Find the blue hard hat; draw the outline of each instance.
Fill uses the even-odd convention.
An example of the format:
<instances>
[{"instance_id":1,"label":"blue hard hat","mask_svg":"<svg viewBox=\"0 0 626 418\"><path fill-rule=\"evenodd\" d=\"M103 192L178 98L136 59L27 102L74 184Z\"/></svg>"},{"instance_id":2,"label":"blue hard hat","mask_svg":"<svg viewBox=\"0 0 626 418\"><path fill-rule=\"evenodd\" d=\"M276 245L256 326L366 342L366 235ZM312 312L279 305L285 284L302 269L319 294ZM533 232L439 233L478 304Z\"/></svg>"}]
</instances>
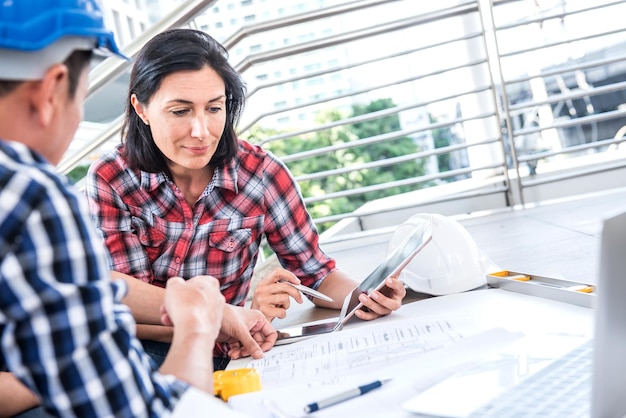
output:
<instances>
[{"instance_id":1,"label":"blue hard hat","mask_svg":"<svg viewBox=\"0 0 626 418\"><path fill-rule=\"evenodd\" d=\"M112 32L105 27L103 14L99 2L94 0L3 0L0 3L0 49L16 50L27 52L33 52L43 49L64 37L89 38L95 40L94 47L107 50L114 54L126 59L117 46Z\"/></svg>"}]
</instances>

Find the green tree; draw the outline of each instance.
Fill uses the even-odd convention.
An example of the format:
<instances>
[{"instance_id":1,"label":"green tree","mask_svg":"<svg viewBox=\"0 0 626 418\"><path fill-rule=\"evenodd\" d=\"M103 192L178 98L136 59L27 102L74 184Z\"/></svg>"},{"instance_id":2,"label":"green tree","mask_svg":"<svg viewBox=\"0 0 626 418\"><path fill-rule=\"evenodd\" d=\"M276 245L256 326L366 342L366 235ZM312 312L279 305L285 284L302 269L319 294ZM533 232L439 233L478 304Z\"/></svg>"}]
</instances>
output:
<instances>
[{"instance_id":1,"label":"green tree","mask_svg":"<svg viewBox=\"0 0 626 418\"><path fill-rule=\"evenodd\" d=\"M376 143L329 151L325 154L288 162L287 165L295 177L313 173L318 173L345 167L351 167L417 152L418 148L410 137L399 137ZM268 143L265 147L280 157L345 143L358 143L359 140L400 130L400 124L397 114L368 121L334 127L326 130L305 135ZM366 186L387 183L396 180L418 177L424 174L424 161L415 160L403 163L387 166L354 170L344 174L324 176L320 178L299 181L303 197L322 197L330 193L355 189ZM411 185L385 189L352 196L314 202L309 205L308 210L314 218L351 212L371 200L417 189L420 185ZM353 106L352 115L356 116L389 108L395 106L390 99L381 99L364 106ZM319 113L316 122L322 124L341 120L347 117L334 109ZM251 140L264 138L276 133L258 127L250 135ZM331 225L318 225L322 231Z\"/></svg>"},{"instance_id":2,"label":"green tree","mask_svg":"<svg viewBox=\"0 0 626 418\"><path fill-rule=\"evenodd\" d=\"M80 165L75 167L69 172L68 172L67 176L74 184L85 177L89 168L89 165Z\"/></svg>"},{"instance_id":3,"label":"green tree","mask_svg":"<svg viewBox=\"0 0 626 418\"><path fill-rule=\"evenodd\" d=\"M396 180L414 178L424 174L425 160L414 160L401 163L367 170L364 174L363 185L379 184ZM369 162L378 161L410 154L417 152L418 148L413 139L409 137L399 137L365 146L362 150L363 159ZM372 137L378 135L399 131L401 127L398 115L390 115L372 120L352 124L352 131L361 139ZM354 105L353 110L353 117L395 107L392 99L380 99L365 105ZM419 185L409 185L366 194L362 203L370 200L407 192L417 189Z\"/></svg>"},{"instance_id":4,"label":"green tree","mask_svg":"<svg viewBox=\"0 0 626 418\"><path fill-rule=\"evenodd\" d=\"M466 148L437 155L438 168L439 172L444 172L461 168L469 167L469 162ZM432 129L432 134L435 148L443 148L452 145L457 144L461 142L450 127L444 127L440 128ZM454 182L466 178L470 178L470 173L462 175L458 175L451 177L445 177L441 179L441 181L448 182ZM430 123L435 124L439 121L430 114Z\"/></svg>"},{"instance_id":5,"label":"green tree","mask_svg":"<svg viewBox=\"0 0 626 418\"><path fill-rule=\"evenodd\" d=\"M432 131L432 135L434 140L434 144L435 148L442 148L451 145L450 136L450 130L448 129L437 128ZM438 167L440 172L443 171L447 171L451 170L450 163L450 153L445 153L437 156ZM437 119L431 115L429 117L431 124L437 123Z\"/></svg>"}]
</instances>

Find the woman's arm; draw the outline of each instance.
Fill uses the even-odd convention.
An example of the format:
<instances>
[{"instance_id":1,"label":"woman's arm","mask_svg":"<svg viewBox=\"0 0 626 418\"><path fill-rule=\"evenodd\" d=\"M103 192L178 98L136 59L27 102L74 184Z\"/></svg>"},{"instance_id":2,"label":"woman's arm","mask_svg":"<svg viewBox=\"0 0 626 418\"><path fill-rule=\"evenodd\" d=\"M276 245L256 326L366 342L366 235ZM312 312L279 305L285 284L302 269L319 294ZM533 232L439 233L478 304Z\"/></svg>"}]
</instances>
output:
<instances>
[{"instance_id":1,"label":"woman's arm","mask_svg":"<svg viewBox=\"0 0 626 418\"><path fill-rule=\"evenodd\" d=\"M313 303L318 306L328 308L341 309L344 299L359 283L346 273L336 268L335 261L323 252L319 243L319 235L307 210L296 183L285 165L268 153L263 169L266 200L269 207L266 224L266 233L268 242L285 268L293 273L306 285L312 287L321 281L317 290L333 298L333 303L314 298ZM361 295L359 299L367 309L357 311L357 317L367 320L386 315L399 308L406 293L403 284L396 279L387 278L384 288L369 295ZM290 286L282 284L282 295L278 294L277 286L271 278L262 280L253 297L253 306L257 305L268 313L277 307L285 311L289 305ZM283 317L287 312L279 312Z\"/></svg>"},{"instance_id":2,"label":"woman's arm","mask_svg":"<svg viewBox=\"0 0 626 418\"><path fill-rule=\"evenodd\" d=\"M267 320L258 311L226 304L224 313L220 327L220 341L231 343L233 352L228 354L234 358L250 355L256 358L262 356L262 352L269 350L274 344L276 340L276 333ZM174 343L173 337L175 337L173 330L168 324L162 326L162 307L165 303L166 289L151 285L119 272L113 271L112 278L124 280L128 285L129 291L122 301L129 307L136 321L145 325L137 325L137 336L141 339L149 339L157 341Z\"/></svg>"},{"instance_id":3,"label":"woman's arm","mask_svg":"<svg viewBox=\"0 0 626 418\"><path fill-rule=\"evenodd\" d=\"M335 269L323 280L317 290L331 297L334 302L328 302L316 299L313 300L316 306L327 308L341 309L345 298L358 284L358 282L343 271L338 269Z\"/></svg>"},{"instance_id":4,"label":"woman's arm","mask_svg":"<svg viewBox=\"0 0 626 418\"><path fill-rule=\"evenodd\" d=\"M91 220L110 253L110 268L124 273L142 281L151 283L154 278L151 262L146 251L146 245L158 245L165 238L162 234L150 227L153 207L143 207L158 202L149 202L142 206L137 201L141 196L142 191L137 179L129 175L122 159L117 151L113 153L108 153L90 166L85 180L86 186L86 196Z\"/></svg>"},{"instance_id":5,"label":"woman's arm","mask_svg":"<svg viewBox=\"0 0 626 418\"><path fill-rule=\"evenodd\" d=\"M116 271L111 272L112 279L120 279L126 282L129 290L127 294L122 300L130 309L137 324L137 338L163 342L172 342L173 331L171 327L162 325L161 320L161 313L160 309L164 302L165 294L165 289L142 281L123 273Z\"/></svg>"}]
</instances>

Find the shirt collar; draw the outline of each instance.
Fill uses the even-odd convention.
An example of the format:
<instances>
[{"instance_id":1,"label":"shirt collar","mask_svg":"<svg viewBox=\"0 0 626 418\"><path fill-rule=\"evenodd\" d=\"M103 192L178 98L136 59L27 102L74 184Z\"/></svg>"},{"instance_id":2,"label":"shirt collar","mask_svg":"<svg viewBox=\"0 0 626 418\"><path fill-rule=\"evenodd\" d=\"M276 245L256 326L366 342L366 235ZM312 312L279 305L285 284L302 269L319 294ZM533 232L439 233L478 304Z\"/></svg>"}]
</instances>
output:
<instances>
[{"instance_id":1,"label":"shirt collar","mask_svg":"<svg viewBox=\"0 0 626 418\"><path fill-rule=\"evenodd\" d=\"M227 164L217 167L213 179L214 187L217 187L233 191L234 193L238 193L237 176L237 172L235 166L235 159ZM152 173L141 171L141 188L142 188L148 191L154 191L163 183L171 181L167 175L164 172Z\"/></svg>"},{"instance_id":2,"label":"shirt collar","mask_svg":"<svg viewBox=\"0 0 626 418\"><path fill-rule=\"evenodd\" d=\"M235 158L228 163L218 167L215 169L214 182L215 187L218 187L230 190L237 194L238 192L236 163L237 159Z\"/></svg>"},{"instance_id":3,"label":"shirt collar","mask_svg":"<svg viewBox=\"0 0 626 418\"><path fill-rule=\"evenodd\" d=\"M141 173L141 188L142 188L148 191L153 191L157 189L161 184L169 180L168 176L164 172L152 173L146 172L142 170Z\"/></svg>"}]
</instances>

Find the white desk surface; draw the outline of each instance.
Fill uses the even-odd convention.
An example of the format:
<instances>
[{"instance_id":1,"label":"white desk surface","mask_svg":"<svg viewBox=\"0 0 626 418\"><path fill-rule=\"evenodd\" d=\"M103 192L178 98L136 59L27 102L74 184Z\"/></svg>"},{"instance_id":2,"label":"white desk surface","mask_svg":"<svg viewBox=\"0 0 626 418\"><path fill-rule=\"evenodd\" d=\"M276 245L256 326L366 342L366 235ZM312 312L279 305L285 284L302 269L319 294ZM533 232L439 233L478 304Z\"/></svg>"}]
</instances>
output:
<instances>
[{"instance_id":1,"label":"white desk surface","mask_svg":"<svg viewBox=\"0 0 626 418\"><path fill-rule=\"evenodd\" d=\"M329 378L306 377L307 384L298 383L242 396L248 406L247 411L253 417L285 417L301 416L301 406L320 399L324 392L329 394L383 377L382 371L399 375L391 383L366 395L315 413L312 417L343 417L357 414L362 417L416 417L401 406L429 384L420 377L431 376L431 383L444 376L432 377L445 370L448 375L455 365L483 357L511 343L510 338L520 332L532 339L546 339L561 336L566 340L571 337L572 341L591 337L593 322L591 309L499 289L484 289L464 293L423 299L414 293L408 296L412 301L390 316L373 321L352 323L339 333L350 333L355 329L366 334L371 329L410 320L419 321L465 318L475 325L466 338L449 346L418 355L409 361L403 360L397 367L381 364L373 365L367 372L359 371L351 381L349 373ZM588 283L597 283L598 240L603 218L626 206L626 188L527 208L469 217L460 220L477 242L478 247L503 269ZM358 278L367 274L383 259L391 231L322 244L323 248L338 261L338 266ZM287 318L273 324L278 328L336 315L332 311L308 308L312 306L308 300L306 305L291 308ZM268 413L261 402L265 399L274 399L286 408L297 407L291 414ZM291 345L275 347L265 355L267 360L302 345L311 344L312 339ZM249 358L231 362L229 369L250 366ZM489 333L505 332L498 337ZM482 330L486 334L474 333Z\"/></svg>"},{"instance_id":2,"label":"white desk surface","mask_svg":"<svg viewBox=\"0 0 626 418\"><path fill-rule=\"evenodd\" d=\"M298 416L304 405L341 390L381 378L394 377L391 383L364 396L316 412L312 417L340 417L358 414L363 417L416 417L401 406L431 384L441 380L462 364L478 361L521 338L521 332L528 339L564 339L566 347L571 338L572 347L592 334L593 319L591 309L498 289L484 289L465 293L431 298L407 304L390 316L369 322L358 321L350 324L342 331L328 336L314 337L319 342L331 341L343 334L366 334L375 328L386 327L390 329L396 324L411 321L418 323L436 320L466 321L467 327L462 324L455 329L466 336L462 339L447 346L416 354L399 362L372 356L363 362L371 362L365 367L338 367L339 372L306 370L306 376L301 374L278 384L272 381L266 391L231 398L238 409L255 417L270 417L279 415L268 412L264 403L268 399L283 407L287 417ZM294 344L276 347L266 354L266 360L276 358L281 367L294 367L294 363L283 359L292 357L301 348L311 346L313 338ZM248 358L231 362L229 369L252 366ZM503 375L512 371L501 370Z\"/></svg>"}]
</instances>

